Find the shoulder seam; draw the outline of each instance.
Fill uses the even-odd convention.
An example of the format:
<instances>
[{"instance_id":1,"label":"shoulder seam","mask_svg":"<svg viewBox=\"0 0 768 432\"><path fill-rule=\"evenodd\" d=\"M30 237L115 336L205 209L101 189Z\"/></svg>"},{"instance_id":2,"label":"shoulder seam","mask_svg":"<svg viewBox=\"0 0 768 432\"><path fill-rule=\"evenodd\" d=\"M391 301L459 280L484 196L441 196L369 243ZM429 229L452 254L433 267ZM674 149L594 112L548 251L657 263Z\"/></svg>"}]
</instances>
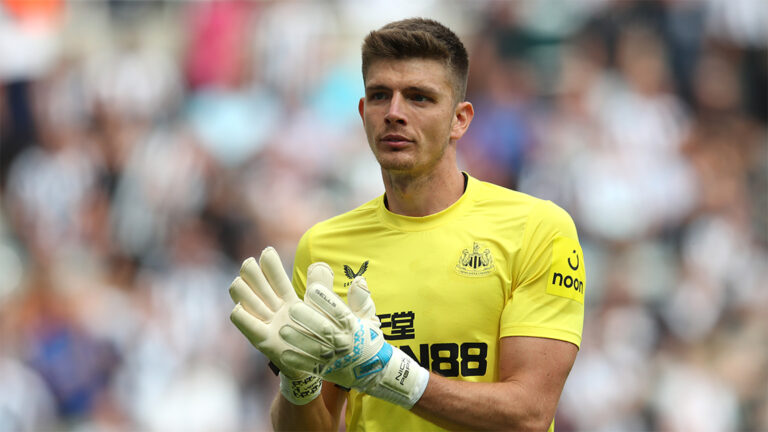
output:
<instances>
[{"instance_id":1,"label":"shoulder seam","mask_svg":"<svg viewBox=\"0 0 768 432\"><path fill-rule=\"evenodd\" d=\"M336 215L324 220L318 222L311 228L313 229L318 226L330 224L347 217L364 212L368 212L375 211L375 207L368 206L377 198L374 199L355 208L342 213Z\"/></svg>"}]
</instances>

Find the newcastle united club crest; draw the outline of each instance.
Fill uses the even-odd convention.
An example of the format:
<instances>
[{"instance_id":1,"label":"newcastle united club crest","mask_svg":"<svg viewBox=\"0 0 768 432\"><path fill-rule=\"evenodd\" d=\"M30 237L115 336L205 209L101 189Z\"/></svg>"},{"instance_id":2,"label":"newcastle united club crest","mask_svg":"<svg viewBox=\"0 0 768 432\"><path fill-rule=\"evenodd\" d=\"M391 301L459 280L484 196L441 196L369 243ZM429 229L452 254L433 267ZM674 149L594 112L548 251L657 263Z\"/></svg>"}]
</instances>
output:
<instances>
[{"instance_id":1,"label":"newcastle united club crest","mask_svg":"<svg viewBox=\"0 0 768 432\"><path fill-rule=\"evenodd\" d=\"M493 257L489 248L483 248L478 242L474 242L471 253L469 249L464 249L455 268L457 273L463 276L474 277L482 277L490 275L495 269Z\"/></svg>"}]
</instances>

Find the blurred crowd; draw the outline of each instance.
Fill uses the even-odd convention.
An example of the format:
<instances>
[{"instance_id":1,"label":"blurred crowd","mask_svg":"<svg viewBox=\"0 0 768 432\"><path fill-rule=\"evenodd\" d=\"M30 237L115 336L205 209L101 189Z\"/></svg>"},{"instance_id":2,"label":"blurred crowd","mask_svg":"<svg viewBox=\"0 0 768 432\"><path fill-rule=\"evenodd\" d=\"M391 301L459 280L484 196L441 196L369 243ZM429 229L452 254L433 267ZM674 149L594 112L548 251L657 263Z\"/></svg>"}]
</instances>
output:
<instances>
[{"instance_id":1,"label":"blurred crowd","mask_svg":"<svg viewBox=\"0 0 768 432\"><path fill-rule=\"evenodd\" d=\"M768 3L761 0L683 0L351 1L134 1L0 0L0 431L232 431L269 429L268 407L278 385L263 358L230 324L228 287L243 259L275 245L289 270L298 237L315 222L353 208L383 192L378 166L369 152L356 108L363 91L358 50L365 34L391 20L413 16L432 16L453 28L464 40L472 57L468 97L477 112L467 136L459 142L460 164L473 176L554 201L573 215L584 248L588 283L583 345L561 399L555 427L561 431L703 431L768 430L768 99L767 86Z\"/></svg>"}]
</instances>

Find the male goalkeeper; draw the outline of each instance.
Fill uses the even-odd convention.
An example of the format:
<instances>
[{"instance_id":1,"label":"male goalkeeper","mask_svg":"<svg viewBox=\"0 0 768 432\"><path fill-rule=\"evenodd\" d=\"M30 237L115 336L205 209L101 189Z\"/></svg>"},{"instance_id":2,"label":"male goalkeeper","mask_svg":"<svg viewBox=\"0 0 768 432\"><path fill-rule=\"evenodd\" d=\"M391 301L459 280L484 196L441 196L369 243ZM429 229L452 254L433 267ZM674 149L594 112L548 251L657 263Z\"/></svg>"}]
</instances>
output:
<instances>
[{"instance_id":1,"label":"male goalkeeper","mask_svg":"<svg viewBox=\"0 0 768 432\"><path fill-rule=\"evenodd\" d=\"M306 232L298 244L291 285L273 248L266 249L259 260L247 259L229 291L237 304L231 317L238 329L280 369L281 391L272 406L272 421L276 430L338 430L341 409L346 399L347 430L408 431L456 429L483 430L552 430L557 403L581 342L585 282L584 259L570 215L554 204L472 178L457 168L456 147L474 117L473 105L465 100L469 61L464 46L451 30L432 20L410 19L389 24L369 34L362 47L362 66L365 94L358 106L369 145L381 167L385 194L354 210L318 224Z\"/></svg>"}]
</instances>

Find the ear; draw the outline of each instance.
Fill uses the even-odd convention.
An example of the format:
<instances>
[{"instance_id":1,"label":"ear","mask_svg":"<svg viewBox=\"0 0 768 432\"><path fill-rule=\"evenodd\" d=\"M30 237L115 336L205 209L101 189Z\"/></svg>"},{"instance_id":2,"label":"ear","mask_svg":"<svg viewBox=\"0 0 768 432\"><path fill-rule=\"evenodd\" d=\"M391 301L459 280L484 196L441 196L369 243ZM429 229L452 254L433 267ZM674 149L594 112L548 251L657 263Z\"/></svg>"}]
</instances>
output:
<instances>
[{"instance_id":1,"label":"ear","mask_svg":"<svg viewBox=\"0 0 768 432\"><path fill-rule=\"evenodd\" d=\"M466 132L474 116L474 109L471 103L467 101L459 102L455 109L451 127L450 139L457 142Z\"/></svg>"},{"instance_id":2,"label":"ear","mask_svg":"<svg viewBox=\"0 0 768 432\"><path fill-rule=\"evenodd\" d=\"M365 97L361 97L359 101L358 108L359 114L363 122L363 125L365 125L364 108Z\"/></svg>"}]
</instances>

